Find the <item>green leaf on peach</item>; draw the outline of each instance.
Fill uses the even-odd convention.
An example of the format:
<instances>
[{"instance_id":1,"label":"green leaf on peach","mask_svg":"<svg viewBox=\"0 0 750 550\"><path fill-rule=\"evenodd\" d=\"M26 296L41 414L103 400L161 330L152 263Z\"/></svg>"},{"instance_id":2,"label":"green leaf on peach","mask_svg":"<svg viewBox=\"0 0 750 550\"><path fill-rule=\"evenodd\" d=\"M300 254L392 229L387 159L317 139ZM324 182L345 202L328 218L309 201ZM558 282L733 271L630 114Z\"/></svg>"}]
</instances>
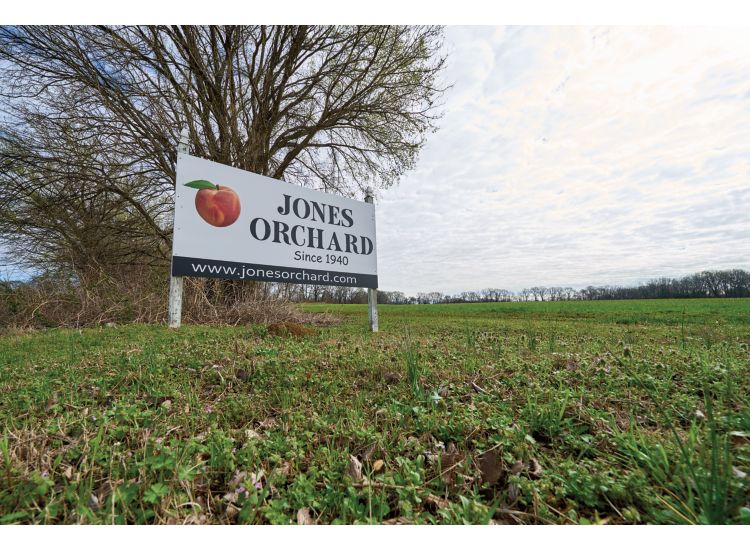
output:
<instances>
[{"instance_id":1,"label":"green leaf on peach","mask_svg":"<svg viewBox=\"0 0 750 550\"><path fill-rule=\"evenodd\" d=\"M185 186L195 189L211 189L215 190L219 187L206 180L195 180L185 184Z\"/></svg>"}]
</instances>

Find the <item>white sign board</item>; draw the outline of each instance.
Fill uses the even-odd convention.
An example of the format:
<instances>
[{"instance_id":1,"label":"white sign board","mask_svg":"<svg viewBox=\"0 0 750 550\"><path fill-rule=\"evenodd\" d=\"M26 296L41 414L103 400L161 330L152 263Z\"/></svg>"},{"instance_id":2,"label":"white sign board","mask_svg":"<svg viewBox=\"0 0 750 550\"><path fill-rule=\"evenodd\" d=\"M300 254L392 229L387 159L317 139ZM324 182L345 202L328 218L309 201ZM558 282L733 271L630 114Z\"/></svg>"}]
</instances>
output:
<instances>
[{"instance_id":1,"label":"white sign board","mask_svg":"<svg viewBox=\"0 0 750 550\"><path fill-rule=\"evenodd\" d=\"M374 205L309 189L178 152L176 182L172 275L247 280L256 280L308 284L377 288L377 266Z\"/></svg>"}]
</instances>

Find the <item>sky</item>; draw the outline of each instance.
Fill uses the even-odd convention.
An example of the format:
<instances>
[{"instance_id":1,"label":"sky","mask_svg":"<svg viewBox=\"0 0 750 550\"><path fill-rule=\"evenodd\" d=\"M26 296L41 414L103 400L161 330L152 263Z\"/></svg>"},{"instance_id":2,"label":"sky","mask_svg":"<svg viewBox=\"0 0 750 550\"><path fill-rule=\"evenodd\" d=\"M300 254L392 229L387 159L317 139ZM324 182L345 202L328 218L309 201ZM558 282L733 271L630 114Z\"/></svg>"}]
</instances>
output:
<instances>
[{"instance_id":1,"label":"sky","mask_svg":"<svg viewBox=\"0 0 750 550\"><path fill-rule=\"evenodd\" d=\"M410 293L435 291L453 293L490 287L518 290L530 286L628 285L663 276L677 277L707 269L750 268L750 30L741 28L659 27L448 27L445 34L448 63L443 79L453 87L444 94L440 129L429 137L415 169L404 176L398 186L378 192L377 203L379 287L383 289Z\"/></svg>"}]
</instances>

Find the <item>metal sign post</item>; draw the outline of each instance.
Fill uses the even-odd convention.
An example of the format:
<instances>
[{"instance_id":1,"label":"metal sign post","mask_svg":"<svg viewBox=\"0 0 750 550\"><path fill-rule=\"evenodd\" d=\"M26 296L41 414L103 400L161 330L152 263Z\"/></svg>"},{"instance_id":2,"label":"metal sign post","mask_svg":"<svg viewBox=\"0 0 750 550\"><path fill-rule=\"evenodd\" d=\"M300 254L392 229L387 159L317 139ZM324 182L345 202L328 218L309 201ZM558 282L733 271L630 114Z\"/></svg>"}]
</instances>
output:
<instances>
[{"instance_id":1,"label":"metal sign post","mask_svg":"<svg viewBox=\"0 0 750 550\"><path fill-rule=\"evenodd\" d=\"M378 332L379 327L378 323L377 302L377 288L368 288L368 319L371 332ZM366 192L365 202L372 204L374 204L374 199L371 188L368 188Z\"/></svg>"},{"instance_id":2,"label":"metal sign post","mask_svg":"<svg viewBox=\"0 0 750 550\"><path fill-rule=\"evenodd\" d=\"M179 328L181 324L182 295L183 293L183 277L179 276L177 277L173 276L170 267L170 282L168 318L169 328ZM189 154L189 139L187 130L183 129L181 133L180 140L177 149L177 153Z\"/></svg>"}]
</instances>

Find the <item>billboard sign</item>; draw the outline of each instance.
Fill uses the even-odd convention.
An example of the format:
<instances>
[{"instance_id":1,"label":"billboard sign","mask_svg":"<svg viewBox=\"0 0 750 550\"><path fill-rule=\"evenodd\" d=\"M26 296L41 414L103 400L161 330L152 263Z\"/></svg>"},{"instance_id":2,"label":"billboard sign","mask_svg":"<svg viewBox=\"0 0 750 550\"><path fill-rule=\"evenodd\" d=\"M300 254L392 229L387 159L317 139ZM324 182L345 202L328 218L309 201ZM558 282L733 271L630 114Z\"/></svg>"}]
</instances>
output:
<instances>
[{"instance_id":1,"label":"billboard sign","mask_svg":"<svg viewBox=\"0 0 750 550\"><path fill-rule=\"evenodd\" d=\"M378 286L374 205L306 188L178 152L177 164L172 271L174 277L185 276L374 288Z\"/></svg>"}]
</instances>

